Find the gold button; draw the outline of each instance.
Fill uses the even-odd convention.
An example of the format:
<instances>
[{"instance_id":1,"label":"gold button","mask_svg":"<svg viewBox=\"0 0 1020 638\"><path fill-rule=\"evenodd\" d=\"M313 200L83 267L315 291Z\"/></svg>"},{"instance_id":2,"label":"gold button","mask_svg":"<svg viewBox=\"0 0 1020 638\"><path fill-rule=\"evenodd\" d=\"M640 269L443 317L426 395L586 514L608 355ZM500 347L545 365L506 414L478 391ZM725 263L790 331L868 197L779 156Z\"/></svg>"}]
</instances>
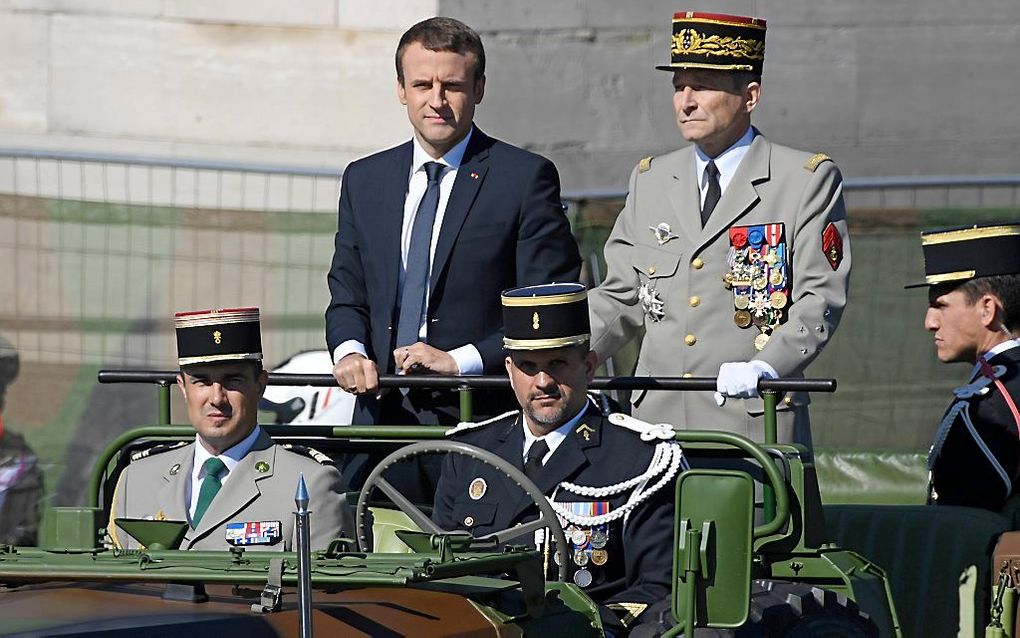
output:
<instances>
[{"instance_id":1,"label":"gold button","mask_svg":"<svg viewBox=\"0 0 1020 638\"><path fill-rule=\"evenodd\" d=\"M697 339L694 335L690 334L685 337L685 341L686 345L691 346L695 345L697 341Z\"/></svg>"},{"instance_id":2,"label":"gold button","mask_svg":"<svg viewBox=\"0 0 1020 638\"><path fill-rule=\"evenodd\" d=\"M468 516L463 520L464 525L469 527L474 525L475 521L475 520L472 516Z\"/></svg>"},{"instance_id":3,"label":"gold button","mask_svg":"<svg viewBox=\"0 0 1020 638\"><path fill-rule=\"evenodd\" d=\"M689 378L693 377L693 374L689 372L685 373L683 373L682 378Z\"/></svg>"},{"instance_id":4,"label":"gold button","mask_svg":"<svg viewBox=\"0 0 1020 638\"><path fill-rule=\"evenodd\" d=\"M647 269L648 274L651 275L655 274L656 270L657 269L653 266L649 266Z\"/></svg>"},{"instance_id":5,"label":"gold button","mask_svg":"<svg viewBox=\"0 0 1020 638\"><path fill-rule=\"evenodd\" d=\"M704 261L700 258L696 258L692 260L691 265L694 269L696 269L700 270L704 265Z\"/></svg>"},{"instance_id":6,"label":"gold button","mask_svg":"<svg viewBox=\"0 0 1020 638\"><path fill-rule=\"evenodd\" d=\"M689 299L689 305L692 307L696 307L700 305L700 297L698 296L691 296Z\"/></svg>"},{"instance_id":7,"label":"gold button","mask_svg":"<svg viewBox=\"0 0 1020 638\"><path fill-rule=\"evenodd\" d=\"M783 402L788 406L792 405L793 401L791 397L787 397L785 398L784 398Z\"/></svg>"}]
</instances>

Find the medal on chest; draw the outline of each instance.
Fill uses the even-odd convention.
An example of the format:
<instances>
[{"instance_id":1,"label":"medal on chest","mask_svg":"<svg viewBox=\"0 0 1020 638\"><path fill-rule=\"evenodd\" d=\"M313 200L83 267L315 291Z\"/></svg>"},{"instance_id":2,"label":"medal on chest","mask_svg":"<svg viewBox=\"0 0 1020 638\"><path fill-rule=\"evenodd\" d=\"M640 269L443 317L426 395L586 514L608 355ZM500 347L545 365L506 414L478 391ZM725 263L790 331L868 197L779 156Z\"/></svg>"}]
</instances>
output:
<instances>
[{"instance_id":1,"label":"medal on chest","mask_svg":"<svg viewBox=\"0 0 1020 638\"><path fill-rule=\"evenodd\" d=\"M758 331L753 341L756 350L764 348L775 328L785 321L789 302L788 258L784 223L772 223L760 225L731 227L729 231L730 246L728 254L729 271L723 276L724 286L733 294L734 322L741 330L754 326Z\"/></svg>"}]
</instances>

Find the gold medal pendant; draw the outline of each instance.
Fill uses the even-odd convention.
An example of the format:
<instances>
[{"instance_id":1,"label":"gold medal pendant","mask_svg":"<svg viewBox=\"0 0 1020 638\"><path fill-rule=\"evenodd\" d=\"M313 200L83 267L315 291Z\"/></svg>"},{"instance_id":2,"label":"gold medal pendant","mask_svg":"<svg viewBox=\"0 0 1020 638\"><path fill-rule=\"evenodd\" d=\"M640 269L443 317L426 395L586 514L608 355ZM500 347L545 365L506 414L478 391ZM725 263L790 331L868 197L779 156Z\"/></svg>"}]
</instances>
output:
<instances>
[{"instance_id":1,"label":"gold medal pendant","mask_svg":"<svg viewBox=\"0 0 1020 638\"><path fill-rule=\"evenodd\" d=\"M767 344L771 336L763 331L754 338L754 347L759 351L763 350Z\"/></svg>"},{"instance_id":2,"label":"gold medal pendant","mask_svg":"<svg viewBox=\"0 0 1020 638\"><path fill-rule=\"evenodd\" d=\"M752 324L753 320L751 313L746 310L737 310L734 315L734 322L739 328L743 329L748 328Z\"/></svg>"}]
</instances>

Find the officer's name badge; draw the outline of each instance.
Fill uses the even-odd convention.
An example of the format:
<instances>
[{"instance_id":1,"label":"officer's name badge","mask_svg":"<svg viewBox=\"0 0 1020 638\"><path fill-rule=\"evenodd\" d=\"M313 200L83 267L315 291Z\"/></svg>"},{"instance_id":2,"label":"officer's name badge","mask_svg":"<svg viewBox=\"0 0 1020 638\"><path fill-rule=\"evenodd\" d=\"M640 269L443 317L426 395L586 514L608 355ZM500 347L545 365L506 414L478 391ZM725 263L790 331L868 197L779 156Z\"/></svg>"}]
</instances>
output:
<instances>
[{"instance_id":1,"label":"officer's name badge","mask_svg":"<svg viewBox=\"0 0 1020 638\"><path fill-rule=\"evenodd\" d=\"M282 537L282 527L280 521L259 521L257 522L245 522L231 523L226 526L225 537L226 542L233 546L260 545L271 545L277 543Z\"/></svg>"}]
</instances>

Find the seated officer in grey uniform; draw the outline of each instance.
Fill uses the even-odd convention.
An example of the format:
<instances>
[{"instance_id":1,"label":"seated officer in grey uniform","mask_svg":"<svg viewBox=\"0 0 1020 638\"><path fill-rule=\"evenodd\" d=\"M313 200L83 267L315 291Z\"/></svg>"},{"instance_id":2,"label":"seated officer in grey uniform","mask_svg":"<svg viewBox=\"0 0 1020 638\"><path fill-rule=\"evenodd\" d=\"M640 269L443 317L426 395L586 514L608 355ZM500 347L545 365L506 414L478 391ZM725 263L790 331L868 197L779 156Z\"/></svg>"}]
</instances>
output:
<instances>
[{"instance_id":1,"label":"seated officer in grey uniform","mask_svg":"<svg viewBox=\"0 0 1020 638\"><path fill-rule=\"evenodd\" d=\"M929 286L929 303L924 327L933 333L937 356L941 362L965 362L973 365L967 384L954 390L954 398L942 420L929 455L930 482L929 495L933 504L968 506L1000 511L1007 499L1017 491L1020 462L1020 336L1020 222L938 230L922 233L926 281L907 287Z\"/></svg>"},{"instance_id":2,"label":"seated officer in grey uniform","mask_svg":"<svg viewBox=\"0 0 1020 638\"><path fill-rule=\"evenodd\" d=\"M187 521L190 525L181 547L185 549L224 549L237 544L253 549L292 551L295 546L294 497L300 475L304 476L310 498L311 519L310 536L312 549L325 549L331 540L342 535L345 513L344 486L337 469L277 445L257 424L257 406L269 378L263 369L259 311L256 307L239 309L177 313L175 320L180 370L176 380L186 403L189 420L197 433L194 442L134 461L121 473L112 501L109 534L115 547L137 548L139 544L113 522L116 517L147 518Z\"/></svg>"},{"instance_id":3,"label":"seated officer in grey uniform","mask_svg":"<svg viewBox=\"0 0 1020 638\"><path fill-rule=\"evenodd\" d=\"M550 284L508 290L502 294L507 371L522 411L515 411L478 424L466 423L450 431L452 438L489 450L522 470L550 500L563 525L568 541L569 578L599 603L604 625L617 636L626 634L650 604L669 596L671 577L674 479L684 460L669 426L653 426L621 414L605 415L587 395L587 385L594 375L596 356L589 348L589 325L586 289L580 284ZM445 530L467 530L478 536L536 518L537 509L523 491L495 469L467 457L451 454L446 458L437 490L433 520ZM535 540L547 557L547 576L556 576L555 550L540 532Z\"/></svg>"}]
</instances>

